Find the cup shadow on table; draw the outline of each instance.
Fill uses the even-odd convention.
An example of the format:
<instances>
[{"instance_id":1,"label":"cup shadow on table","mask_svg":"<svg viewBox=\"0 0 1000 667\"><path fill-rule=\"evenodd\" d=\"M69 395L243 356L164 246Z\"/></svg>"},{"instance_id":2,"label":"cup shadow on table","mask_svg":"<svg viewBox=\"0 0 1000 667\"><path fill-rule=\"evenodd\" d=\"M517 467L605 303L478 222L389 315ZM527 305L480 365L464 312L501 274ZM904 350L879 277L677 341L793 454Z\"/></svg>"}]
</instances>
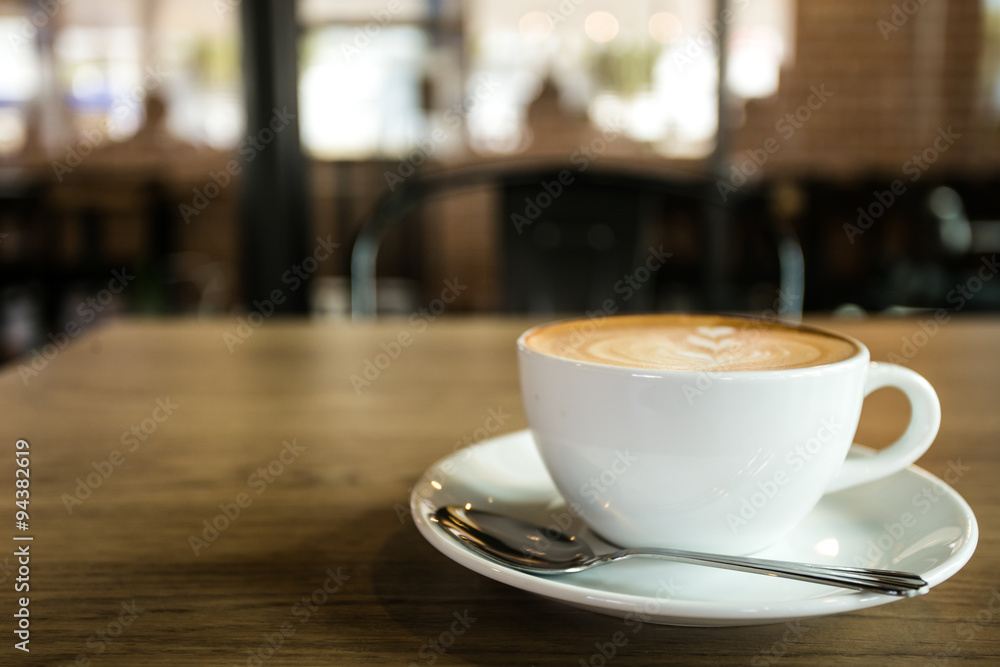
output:
<instances>
[{"instance_id":1,"label":"cup shadow on table","mask_svg":"<svg viewBox=\"0 0 1000 667\"><path fill-rule=\"evenodd\" d=\"M729 658L746 664L748 657L782 642L789 629L785 624L728 628L703 628L654 625L636 617L630 622L561 604L500 583L473 572L450 560L425 541L411 522L392 533L373 559L372 583L378 603L400 627L416 637L414 664L429 664L429 658L440 655L430 643L449 644L445 652L475 664L545 663L547 658L562 664L609 664L611 650L616 658L646 659L656 663L672 651L692 652L716 659ZM454 627L462 633L450 636L455 620L475 618L465 629L461 623ZM818 619L810 619L810 627L823 622ZM516 659L507 651L518 651ZM785 648L794 655L793 645Z\"/></svg>"}]
</instances>

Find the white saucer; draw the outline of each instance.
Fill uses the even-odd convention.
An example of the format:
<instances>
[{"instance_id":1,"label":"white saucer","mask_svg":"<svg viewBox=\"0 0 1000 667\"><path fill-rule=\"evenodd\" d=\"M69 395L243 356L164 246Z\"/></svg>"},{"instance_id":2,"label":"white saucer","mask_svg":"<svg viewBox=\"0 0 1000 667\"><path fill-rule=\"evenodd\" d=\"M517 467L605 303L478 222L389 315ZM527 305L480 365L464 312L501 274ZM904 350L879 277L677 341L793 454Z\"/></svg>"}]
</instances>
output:
<instances>
[{"instance_id":1,"label":"white saucer","mask_svg":"<svg viewBox=\"0 0 1000 667\"><path fill-rule=\"evenodd\" d=\"M699 626L726 626L762 624L856 610L893 602L898 598L757 575L654 560L632 559L575 574L545 577L518 572L477 555L428 519L438 506L465 505L513 516L582 536L608 551L612 550L571 514L543 466L529 431L519 431L457 451L434 464L414 488L411 498L412 515L421 533L438 550L465 567L496 580L542 596L601 613L627 618L625 622ZM955 574L972 556L978 540L978 524L968 504L944 482L915 465L885 479L824 497L816 508L784 540L755 555L780 560L873 567L916 572L933 587ZM851 456L866 456L868 451L855 444Z\"/></svg>"}]
</instances>

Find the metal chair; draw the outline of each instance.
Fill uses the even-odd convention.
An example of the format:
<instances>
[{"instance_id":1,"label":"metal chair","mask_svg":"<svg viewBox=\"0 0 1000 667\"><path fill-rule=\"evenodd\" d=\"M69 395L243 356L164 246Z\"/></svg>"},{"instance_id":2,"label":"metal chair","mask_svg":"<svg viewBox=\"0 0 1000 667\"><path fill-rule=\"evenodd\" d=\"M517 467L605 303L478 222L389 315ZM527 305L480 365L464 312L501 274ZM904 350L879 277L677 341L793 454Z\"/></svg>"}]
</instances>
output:
<instances>
[{"instance_id":1,"label":"metal chair","mask_svg":"<svg viewBox=\"0 0 1000 667\"><path fill-rule=\"evenodd\" d=\"M355 320L376 316L376 259L383 236L431 198L462 189L491 183L500 190L499 216L505 277L504 311L520 313L567 313L598 309L610 299L616 300L616 313L658 310L657 289L633 290L633 298L623 299L616 289L622 277L639 269L650 250L642 243L648 232L657 228L662 211L684 206L699 221L708 215L730 218L742 215L744 223L758 225L769 240L779 269L778 315L794 321L801 316L804 288L802 251L793 234L770 225L766 214L754 214L752 206L741 212L738 197L723 205L715 190L714 183L671 179L643 173L590 169L582 173L574 167L529 167L508 165L467 168L411 178L380 199L360 229L353 248L351 266L352 313ZM707 294L697 305L700 310L739 310L738 301ZM702 263L697 274L685 278L697 282L720 272L717 265Z\"/></svg>"}]
</instances>

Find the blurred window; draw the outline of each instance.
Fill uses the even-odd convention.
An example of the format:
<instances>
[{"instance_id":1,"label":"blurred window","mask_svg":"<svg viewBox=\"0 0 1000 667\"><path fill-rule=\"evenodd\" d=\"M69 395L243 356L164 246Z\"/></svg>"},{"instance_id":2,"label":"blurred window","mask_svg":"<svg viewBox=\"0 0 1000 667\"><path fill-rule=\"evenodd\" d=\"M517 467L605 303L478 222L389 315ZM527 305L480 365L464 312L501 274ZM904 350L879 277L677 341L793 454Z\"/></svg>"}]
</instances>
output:
<instances>
[{"instance_id":1,"label":"blurred window","mask_svg":"<svg viewBox=\"0 0 1000 667\"><path fill-rule=\"evenodd\" d=\"M233 3L192 0L161 0L155 3L130 0L73 0L60 17L65 21L55 40L56 64L68 103L82 129L95 126L106 128L110 139L121 140L133 136L143 124L145 99L152 94L161 97L167 104L167 128L174 137L193 143L228 149L236 145L244 129L238 29L239 7Z\"/></svg>"},{"instance_id":2,"label":"blurred window","mask_svg":"<svg viewBox=\"0 0 1000 667\"><path fill-rule=\"evenodd\" d=\"M525 112L547 75L556 81L564 105L583 112L600 128L621 127L632 140L647 142L661 154L671 157L701 157L712 151L717 127L717 37L721 19L713 14L715 4L712 0L596 3L578 6L554 0L542 3L532 0L479 0L468 5L467 37L471 44L471 86L481 74L498 81L497 91L470 112L468 121L472 146L482 152L516 152L524 146ZM794 25L792 0L732 1L728 41L730 57L727 83L734 94L743 99L766 97L777 93L781 67L791 63Z\"/></svg>"},{"instance_id":3,"label":"blurred window","mask_svg":"<svg viewBox=\"0 0 1000 667\"><path fill-rule=\"evenodd\" d=\"M179 29L163 32L160 57L163 67L171 73L164 85L164 93L169 105L167 127L174 136L196 144L204 144L220 150L234 148L245 136L245 117L240 56L240 42L235 11L230 22L208 33Z\"/></svg>"},{"instance_id":4,"label":"blurred window","mask_svg":"<svg viewBox=\"0 0 1000 667\"><path fill-rule=\"evenodd\" d=\"M55 48L58 77L67 107L72 111L78 130L85 131L95 128L106 131L111 140L120 140L133 136L142 124L145 92L141 85L141 33L137 27L98 27L71 25L56 33Z\"/></svg>"},{"instance_id":5,"label":"blurred window","mask_svg":"<svg viewBox=\"0 0 1000 667\"><path fill-rule=\"evenodd\" d=\"M323 26L310 29L305 36L302 51L300 86L301 133L304 147L314 157L329 159L361 159L371 157L400 157L416 145L423 135L425 123L421 90L427 42L425 33L417 26L393 25L367 30L363 26Z\"/></svg>"},{"instance_id":6,"label":"blurred window","mask_svg":"<svg viewBox=\"0 0 1000 667\"><path fill-rule=\"evenodd\" d=\"M299 96L301 137L305 151L314 158L334 160L354 160L403 157L431 135L431 102L427 85L430 70L434 69L432 35L435 23L460 11L458 3L451 0L415 0L396 2L381 0L298 0L298 16L304 31L300 52Z\"/></svg>"},{"instance_id":7,"label":"blurred window","mask_svg":"<svg viewBox=\"0 0 1000 667\"><path fill-rule=\"evenodd\" d=\"M60 154L75 140L67 133L86 134L98 142L127 140L144 125L146 99L155 94L167 103L167 128L173 136L191 143L223 148L235 147L244 131L237 2L190 0L77 0L54 3L4 3L0 0L0 139L0 155L21 150L33 130L39 137L37 149Z\"/></svg>"},{"instance_id":8,"label":"blurred window","mask_svg":"<svg viewBox=\"0 0 1000 667\"><path fill-rule=\"evenodd\" d=\"M563 104L601 128L619 127L633 140L647 143L666 157L700 157L712 152L717 126L718 19L713 0L672 0L600 2L581 5L557 0L475 0L458 5L441 1L389 4L372 0L299 0L299 13L305 29L300 66L301 127L304 146L313 157L332 159L399 157L433 135L441 156L463 143L482 154L521 152L531 143L525 114L547 77L555 82ZM729 88L742 99L766 97L777 93L781 68L791 63L794 23L793 0L739 0L731 3ZM450 13L462 15L456 30L461 46L448 45L446 28Z\"/></svg>"},{"instance_id":9,"label":"blurred window","mask_svg":"<svg viewBox=\"0 0 1000 667\"><path fill-rule=\"evenodd\" d=\"M3 65L0 69L0 156L18 152L23 148L27 140L28 104L36 97L39 78L39 67L35 35L36 31L25 15L15 12L13 7L2 7L0 13L0 61Z\"/></svg>"}]
</instances>

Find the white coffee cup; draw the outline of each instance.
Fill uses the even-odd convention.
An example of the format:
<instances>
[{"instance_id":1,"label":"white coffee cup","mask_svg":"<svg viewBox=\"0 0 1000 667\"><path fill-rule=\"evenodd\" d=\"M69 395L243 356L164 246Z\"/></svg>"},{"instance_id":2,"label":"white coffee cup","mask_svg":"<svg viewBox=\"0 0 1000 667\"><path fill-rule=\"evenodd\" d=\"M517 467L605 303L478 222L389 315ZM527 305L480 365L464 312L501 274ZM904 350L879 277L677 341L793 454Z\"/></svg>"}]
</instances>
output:
<instances>
[{"instance_id":1,"label":"white coffee cup","mask_svg":"<svg viewBox=\"0 0 1000 667\"><path fill-rule=\"evenodd\" d=\"M854 355L829 364L781 370L725 371L666 370L593 363L542 352L529 346L526 338L549 324L524 332L517 342L522 395L527 420L543 461L569 507L600 535L617 546L656 546L734 554L753 553L779 540L807 515L823 495L882 478L912 464L931 445L940 425L940 408L936 392L922 376L898 365L871 362L868 348L850 337L824 331L856 346ZM855 435L864 397L881 387L896 387L906 395L912 407L910 422L900 439L870 457L845 460Z\"/></svg>"}]
</instances>

